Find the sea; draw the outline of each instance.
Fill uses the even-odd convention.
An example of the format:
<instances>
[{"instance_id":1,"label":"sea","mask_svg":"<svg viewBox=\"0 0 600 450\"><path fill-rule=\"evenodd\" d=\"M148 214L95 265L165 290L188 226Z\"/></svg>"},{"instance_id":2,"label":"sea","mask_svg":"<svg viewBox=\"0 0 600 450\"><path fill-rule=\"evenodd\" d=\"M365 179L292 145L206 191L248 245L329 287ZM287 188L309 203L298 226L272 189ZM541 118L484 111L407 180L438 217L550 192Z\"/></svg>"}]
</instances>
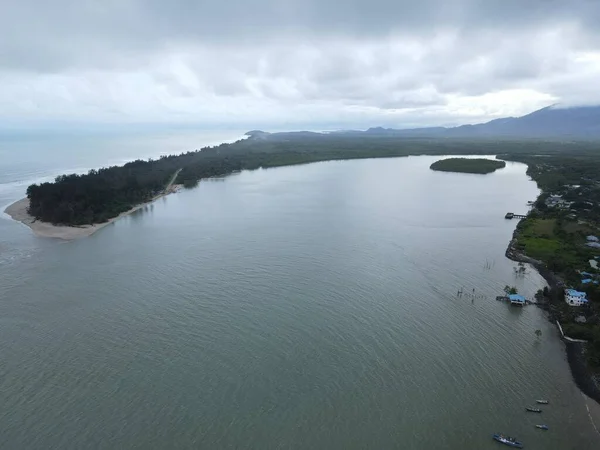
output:
<instances>
[{"instance_id":1,"label":"sea","mask_svg":"<svg viewBox=\"0 0 600 450\"><path fill-rule=\"evenodd\" d=\"M479 449L497 449L491 435L498 432L517 437L529 450L600 449L600 438L592 426L581 394L573 382L557 329L536 306L514 307L495 299L511 284L529 299L546 283L530 266L521 276L504 254L517 222L504 219L505 212L524 213L539 191L520 162L488 175L433 172L429 167L439 157L413 157L326 162L252 171L202 181L197 187L165 197L85 238L69 242L35 237L26 226L0 216L0 449ZM27 185L70 173L237 140L243 133L202 133L122 136L61 136L0 139L0 204L3 208L24 196ZM540 415L525 412L539 397L550 400ZM549 432L534 428L544 422Z\"/></svg>"}]
</instances>

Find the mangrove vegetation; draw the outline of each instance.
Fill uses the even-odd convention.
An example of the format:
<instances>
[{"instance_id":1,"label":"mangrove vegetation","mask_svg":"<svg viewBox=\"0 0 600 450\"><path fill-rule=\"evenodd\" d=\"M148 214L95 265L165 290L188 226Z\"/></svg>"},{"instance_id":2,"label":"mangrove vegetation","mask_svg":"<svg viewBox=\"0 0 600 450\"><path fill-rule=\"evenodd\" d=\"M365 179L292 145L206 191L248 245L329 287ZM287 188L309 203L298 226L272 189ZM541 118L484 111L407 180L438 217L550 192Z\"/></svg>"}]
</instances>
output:
<instances>
[{"instance_id":1,"label":"mangrove vegetation","mask_svg":"<svg viewBox=\"0 0 600 450\"><path fill-rule=\"evenodd\" d=\"M27 196L30 202L29 213L38 220L59 224L76 226L104 222L137 205L151 199L162 192L173 175L179 170L175 183L193 188L201 179L222 176L239 171L333 160L367 158L397 157L413 155L506 154L516 158L533 154L559 155L567 151L583 155L592 154L596 148L594 143L564 143L530 141L518 142L504 141L440 139L356 136L341 134L324 134L303 132L273 134L254 132L249 138L230 144L225 144L153 160L138 160L122 165L92 170L85 174L60 175L52 182L31 185L27 190Z\"/></svg>"},{"instance_id":2,"label":"mangrove vegetation","mask_svg":"<svg viewBox=\"0 0 600 450\"><path fill-rule=\"evenodd\" d=\"M505 167L506 163L504 161L479 158L450 158L439 160L430 165L430 169L437 171L452 172L479 174L488 174Z\"/></svg>"}]
</instances>

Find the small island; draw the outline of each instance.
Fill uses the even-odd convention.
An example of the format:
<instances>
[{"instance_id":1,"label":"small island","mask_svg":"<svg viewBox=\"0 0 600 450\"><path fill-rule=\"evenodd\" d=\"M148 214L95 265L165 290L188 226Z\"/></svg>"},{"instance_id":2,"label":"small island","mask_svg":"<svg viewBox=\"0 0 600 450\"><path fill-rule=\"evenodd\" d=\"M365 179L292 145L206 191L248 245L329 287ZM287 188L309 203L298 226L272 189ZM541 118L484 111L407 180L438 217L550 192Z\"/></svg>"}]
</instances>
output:
<instances>
[{"instance_id":1,"label":"small island","mask_svg":"<svg viewBox=\"0 0 600 450\"><path fill-rule=\"evenodd\" d=\"M453 172L477 174L488 174L505 167L505 161L479 158L449 158L434 162L430 167L431 170L449 172Z\"/></svg>"}]
</instances>

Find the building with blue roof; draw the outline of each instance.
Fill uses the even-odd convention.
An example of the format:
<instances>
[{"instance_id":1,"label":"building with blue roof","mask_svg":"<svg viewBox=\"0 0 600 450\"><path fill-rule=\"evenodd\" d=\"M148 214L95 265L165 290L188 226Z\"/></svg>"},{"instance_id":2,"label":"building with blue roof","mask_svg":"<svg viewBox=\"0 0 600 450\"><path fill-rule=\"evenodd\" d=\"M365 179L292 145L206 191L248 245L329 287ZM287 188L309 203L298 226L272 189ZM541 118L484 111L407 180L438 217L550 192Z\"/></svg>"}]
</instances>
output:
<instances>
[{"instance_id":1,"label":"building with blue roof","mask_svg":"<svg viewBox=\"0 0 600 450\"><path fill-rule=\"evenodd\" d=\"M565 289L565 301L568 305L573 306L578 306L587 305L588 303L585 292L578 291L574 289Z\"/></svg>"},{"instance_id":2,"label":"building with blue roof","mask_svg":"<svg viewBox=\"0 0 600 450\"><path fill-rule=\"evenodd\" d=\"M521 305L519 306L525 305L525 297L521 296L523 295L513 294L509 294L508 297L511 303L511 304L516 305Z\"/></svg>"}]
</instances>

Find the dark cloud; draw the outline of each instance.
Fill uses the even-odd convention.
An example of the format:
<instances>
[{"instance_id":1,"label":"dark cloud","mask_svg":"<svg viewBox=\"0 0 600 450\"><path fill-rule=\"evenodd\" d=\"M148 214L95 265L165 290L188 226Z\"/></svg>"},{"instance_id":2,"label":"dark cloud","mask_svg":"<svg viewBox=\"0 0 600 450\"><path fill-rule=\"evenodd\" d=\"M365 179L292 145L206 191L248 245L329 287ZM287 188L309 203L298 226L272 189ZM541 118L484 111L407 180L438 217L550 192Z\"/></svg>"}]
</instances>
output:
<instances>
[{"instance_id":1,"label":"dark cloud","mask_svg":"<svg viewBox=\"0 0 600 450\"><path fill-rule=\"evenodd\" d=\"M263 0L233 0L216 2L211 0L56 0L49 2L34 0L19 0L3 5L0 20L3 37L0 41L0 63L6 68L21 68L33 70L51 70L72 65L101 66L114 57L122 65L127 58L173 46L191 43L202 45L223 45L243 48L249 45L267 44L273 40L306 41L315 43L332 37L356 39L377 39L391 35L428 37L444 30L458 30L471 37L482 31L496 30L506 33L577 23L590 34L598 33L597 23L600 18L600 2L593 0L455 0L422 0L417 2L406 0Z\"/></svg>"},{"instance_id":2,"label":"dark cloud","mask_svg":"<svg viewBox=\"0 0 600 450\"><path fill-rule=\"evenodd\" d=\"M173 117L215 117L222 121L245 114L276 120L348 118L389 118L391 113L404 121L406 113L416 120L456 120L493 117L507 113L522 112L557 101L571 102L600 100L594 92L593 80L600 75L600 59L596 58L600 44L600 0L420 0L234 0L217 2L204 0L60 0L45 3L38 0L9 0L0 11L0 115L31 116L89 114L90 118L123 116L169 120Z\"/></svg>"}]
</instances>

